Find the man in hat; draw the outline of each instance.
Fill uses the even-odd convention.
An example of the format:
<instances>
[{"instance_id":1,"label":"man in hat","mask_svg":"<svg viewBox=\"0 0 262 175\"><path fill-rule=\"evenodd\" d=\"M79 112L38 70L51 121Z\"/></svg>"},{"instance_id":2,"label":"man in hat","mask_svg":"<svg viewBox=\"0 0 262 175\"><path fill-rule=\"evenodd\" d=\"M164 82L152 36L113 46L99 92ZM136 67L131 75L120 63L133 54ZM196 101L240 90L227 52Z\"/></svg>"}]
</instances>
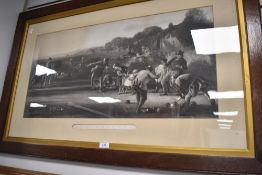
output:
<instances>
[{"instance_id":1,"label":"man in hat","mask_svg":"<svg viewBox=\"0 0 262 175\"><path fill-rule=\"evenodd\" d=\"M117 78L117 79L116 83L119 89L119 92L117 93L121 94L124 90L124 79L127 74L128 70L128 68L124 65L120 65L119 63L115 63L113 66L113 69L116 74Z\"/></svg>"},{"instance_id":2,"label":"man in hat","mask_svg":"<svg viewBox=\"0 0 262 175\"><path fill-rule=\"evenodd\" d=\"M184 54L184 53L181 49L176 55L176 56L168 60L166 59L162 59L162 63L164 66L163 70L159 79L159 80L161 83L163 89L163 93L159 95L162 95L160 96L167 95L168 93L169 87L169 83L172 75L175 69L176 71L174 72L179 72L179 74L183 74L186 72L187 68L187 63L183 56Z\"/></svg>"},{"instance_id":3,"label":"man in hat","mask_svg":"<svg viewBox=\"0 0 262 175\"><path fill-rule=\"evenodd\" d=\"M91 64L87 65L88 69L90 67L92 67L91 72L91 87L94 87L94 78L98 78L99 80L99 89L102 90L102 85L104 73L107 68L108 70L109 60L108 58L104 58L103 60L93 63L89 63Z\"/></svg>"},{"instance_id":4,"label":"man in hat","mask_svg":"<svg viewBox=\"0 0 262 175\"><path fill-rule=\"evenodd\" d=\"M148 66L146 70L142 70L139 72L138 73L133 83L133 89L135 90L137 103L137 107L136 112L139 113L141 112L141 109L145 102L146 102L147 98L148 83L153 79L154 79L158 78L151 72L153 72L153 68L150 66Z\"/></svg>"},{"instance_id":5,"label":"man in hat","mask_svg":"<svg viewBox=\"0 0 262 175\"><path fill-rule=\"evenodd\" d=\"M178 69L181 75L182 74L186 73L186 72L188 68L187 66L187 62L184 58L184 52L182 50L178 50L180 51L178 52L175 60L174 61L173 66L174 64L174 69Z\"/></svg>"},{"instance_id":6,"label":"man in hat","mask_svg":"<svg viewBox=\"0 0 262 175\"><path fill-rule=\"evenodd\" d=\"M50 86L54 77L54 75L52 74L48 75L48 74L45 75L44 86L48 85L49 86ZM56 69L55 68L55 64L54 60L50 57L46 63L46 67L52 70Z\"/></svg>"},{"instance_id":7,"label":"man in hat","mask_svg":"<svg viewBox=\"0 0 262 175\"><path fill-rule=\"evenodd\" d=\"M166 58L165 58L161 60L161 64L157 67L156 68L155 70L156 74L159 78L157 79L157 83L156 87L155 92L158 92L159 88L159 83L162 86L163 92L167 94L168 89L168 85L169 73L167 73L171 70L169 70L169 66L173 60L174 59L169 60L169 63Z\"/></svg>"},{"instance_id":8,"label":"man in hat","mask_svg":"<svg viewBox=\"0 0 262 175\"><path fill-rule=\"evenodd\" d=\"M186 73L181 75L180 75L176 78L175 83L175 84L177 87L180 95L180 99L184 99L183 110L185 112L187 111L190 105L191 98L196 96L200 90L201 91L202 91L207 98L209 99L212 106L213 107L214 103L210 98L208 92L208 84L204 79L200 78L188 73Z\"/></svg>"}]
</instances>

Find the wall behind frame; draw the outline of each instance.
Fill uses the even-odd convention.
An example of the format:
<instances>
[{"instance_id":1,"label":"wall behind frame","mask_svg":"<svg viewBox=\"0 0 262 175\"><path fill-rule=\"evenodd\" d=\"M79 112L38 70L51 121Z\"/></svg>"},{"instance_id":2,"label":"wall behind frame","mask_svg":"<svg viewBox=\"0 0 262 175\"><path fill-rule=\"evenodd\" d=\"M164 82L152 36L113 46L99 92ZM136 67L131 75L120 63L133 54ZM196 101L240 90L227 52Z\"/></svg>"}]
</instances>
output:
<instances>
[{"instance_id":1,"label":"wall behind frame","mask_svg":"<svg viewBox=\"0 0 262 175\"><path fill-rule=\"evenodd\" d=\"M53 173L57 174L72 175L137 175L193 175L196 173L187 173L173 172L150 170L144 169L128 168L112 166L106 166L90 164L65 161L52 160L13 155L9 154L4 154L0 153L0 165L32 170ZM2 93L3 85L12 44L16 25L19 13L23 11L23 8L30 10L27 8L40 5L44 3L57 2L57 0L0 0L0 65L0 96Z\"/></svg>"},{"instance_id":2,"label":"wall behind frame","mask_svg":"<svg viewBox=\"0 0 262 175\"><path fill-rule=\"evenodd\" d=\"M23 9L24 4L25 0L12 0L8 1L4 0L0 0L0 23L1 21L0 28L0 96L2 93L4 80L5 78L7 66L11 50L13 39L14 34L18 17L18 15Z\"/></svg>"}]
</instances>

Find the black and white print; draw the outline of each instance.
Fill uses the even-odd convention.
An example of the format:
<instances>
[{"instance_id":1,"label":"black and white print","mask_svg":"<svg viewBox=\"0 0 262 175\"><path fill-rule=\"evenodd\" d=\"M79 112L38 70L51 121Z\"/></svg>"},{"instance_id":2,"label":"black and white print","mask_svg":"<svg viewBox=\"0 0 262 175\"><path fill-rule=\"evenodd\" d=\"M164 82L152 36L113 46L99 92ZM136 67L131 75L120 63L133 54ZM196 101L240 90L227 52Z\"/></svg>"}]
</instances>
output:
<instances>
[{"instance_id":1,"label":"black and white print","mask_svg":"<svg viewBox=\"0 0 262 175\"><path fill-rule=\"evenodd\" d=\"M216 55L200 55L196 53L191 33L192 30L210 28L214 27L212 6L191 9L111 22L90 26L41 35L38 36L35 48L35 56L31 71L24 114L24 118L216 118L213 113L217 111L218 105L215 100L210 99L208 91L217 90Z\"/></svg>"}]
</instances>

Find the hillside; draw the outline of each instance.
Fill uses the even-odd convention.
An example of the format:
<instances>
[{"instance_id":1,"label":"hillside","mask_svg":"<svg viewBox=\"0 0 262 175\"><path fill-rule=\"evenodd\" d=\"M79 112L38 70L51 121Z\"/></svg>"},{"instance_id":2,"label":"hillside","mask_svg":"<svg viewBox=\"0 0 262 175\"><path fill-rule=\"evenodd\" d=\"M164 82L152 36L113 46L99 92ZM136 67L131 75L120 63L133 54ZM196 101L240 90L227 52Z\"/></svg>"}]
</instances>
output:
<instances>
[{"instance_id":1,"label":"hillside","mask_svg":"<svg viewBox=\"0 0 262 175\"><path fill-rule=\"evenodd\" d=\"M193 9L188 11L184 20L179 24L175 25L171 22L167 28L163 29L157 26L153 26L146 28L142 31L137 33L132 37L129 38L125 37L117 37L104 45L104 46L82 50L67 54L66 56L54 57L56 64L56 71L65 72L69 70L73 70L80 73L75 74L74 78L86 78L86 73L91 70L80 70L79 64L88 64L106 57L110 59L110 64L119 63L128 66L130 72L134 69L143 69L147 64L155 67L160 64L161 58L170 58L175 53L180 50L184 51L184 56L188 63L189 71L193 73L214 82L213 82L215 87L216 85L216 63L214 54L210 56L198 55L196 54L191 34L191 30L197 29L212 28L213 26L213 21L209 21L201 10ZM45 64L46 60L40 60L39 63Z\"/></svg>"}]
</instances>

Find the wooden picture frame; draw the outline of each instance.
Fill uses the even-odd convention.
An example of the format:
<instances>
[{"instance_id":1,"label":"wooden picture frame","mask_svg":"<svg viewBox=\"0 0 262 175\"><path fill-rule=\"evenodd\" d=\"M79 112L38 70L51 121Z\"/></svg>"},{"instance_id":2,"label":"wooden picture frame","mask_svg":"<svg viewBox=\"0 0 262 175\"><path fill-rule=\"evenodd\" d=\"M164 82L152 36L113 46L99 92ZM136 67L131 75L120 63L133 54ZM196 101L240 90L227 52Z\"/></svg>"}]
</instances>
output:
<instances>
[{"instance_id":1,"label":"wooden picture frame","mask_svg":"<svg viewBox=\"0 0 262 175\"><path fill-rule=\"evenodd\" d=\"M119 147L119 145L114 145L113 149L100 149L97 144L85 146L85 143L81 142L77 144L70 142L63 143L57 142L53 142L30 139L9 138L7 129L10 123L10 117L8 117L12 108L13 99L18 77L17 73L20 68L22 55L22 51L26 42L25 38L29 24L39 23L56 19L61 19L70 16L107 9L146 2L142 0L112 1L104 0L86 1L82 0L71 1L22 13L20 14L15 35L14 41L3 92L0 109L0 131L1 135L0 148L1 152L24 155L76 161L123 166L171 170L202 172L242 173L249 173L258 174L262 173L262 126L261 113L262 81L259 75L262 73L260 57L262 56L261 22L259 1L255 0L237 0L238 8L243 12L239 14L239 25L241 29L242 52L248 56L248 60L243 58L243 69L246 71L244 75L250 75L250 79L244 77L246 86L245 89L247 99L245 106L247 113L252 116L246 120L248 127L247 133L248 137L251 141L247 143L248 148L246 153L228 154L218 149L208 152L204 149L199 149L191 150L188 155L187 150L183 149L179 151L165 151L162 149L151 148L149 152L147 147ZM250 80L251 87L248 85Z\"/></svg>"}]
</instances>

